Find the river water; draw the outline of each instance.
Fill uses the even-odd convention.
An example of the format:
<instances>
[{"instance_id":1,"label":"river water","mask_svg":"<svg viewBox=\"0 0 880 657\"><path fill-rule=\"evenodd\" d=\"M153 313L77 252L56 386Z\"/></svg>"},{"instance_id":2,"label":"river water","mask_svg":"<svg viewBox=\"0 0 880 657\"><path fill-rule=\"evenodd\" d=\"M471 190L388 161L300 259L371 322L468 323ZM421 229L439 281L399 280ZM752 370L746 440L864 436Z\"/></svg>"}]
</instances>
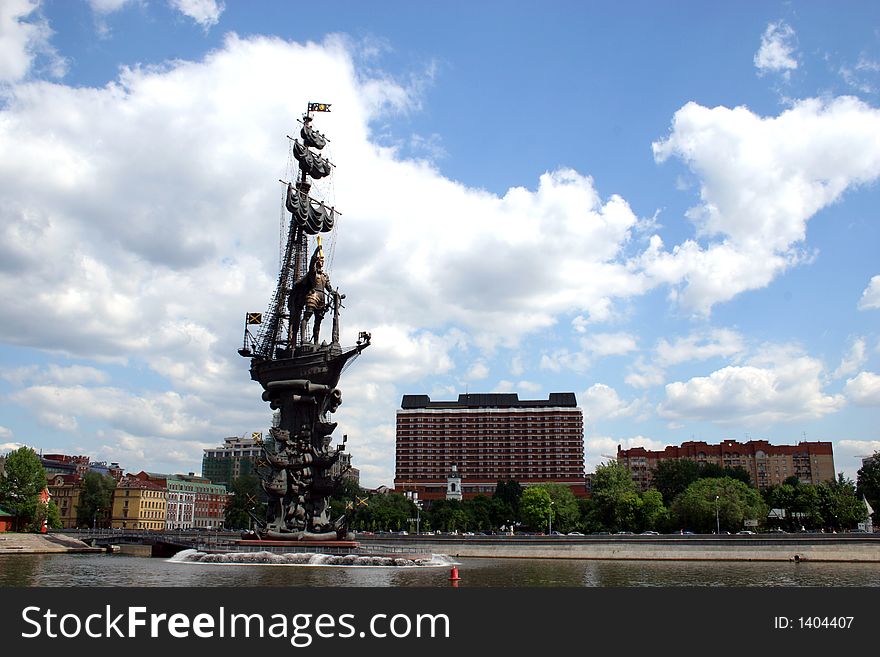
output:
<instances>
[{"instance_id":1,"label":"river water","mask_svg":"<svg viewBox=\"0 0 880 657\"><path fill-rule=\"evenodd\" d=\"M0 555L0 586L42 587L65 586L128 586L143 587L166 586L197 587L234 586L354 587L448 587L451 562L437 558L432 566L396 567L210 564L103 554ZM461 578L460 587L647 587L652 586L741 587L764 586L807 587L880 587L880 564L765 562L698 562L614 561L458 558L456 562Z\"/></svg>"}]
</instances>

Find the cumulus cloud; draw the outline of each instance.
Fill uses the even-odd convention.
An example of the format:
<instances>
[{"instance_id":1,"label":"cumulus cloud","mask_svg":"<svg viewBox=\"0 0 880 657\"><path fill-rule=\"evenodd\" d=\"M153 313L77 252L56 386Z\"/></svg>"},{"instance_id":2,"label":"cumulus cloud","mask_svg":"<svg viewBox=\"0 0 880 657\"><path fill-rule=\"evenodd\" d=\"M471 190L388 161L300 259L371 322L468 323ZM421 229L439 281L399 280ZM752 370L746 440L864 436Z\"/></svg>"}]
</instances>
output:
<instances>
[{"instance_id":1,"label":"cumulus cloud","mask_svg":"<svg viewBox=\"0 0 880 657\"><path fill-rule=\"evenodd\" d=\"M847 380L844 390L846 397L856 404L862 406L880 406L880 375L872 372L863 371L853 378Z\"/></svg>"},{"instance_id":2,"label":"cumulus cloud","mask_svg":"<svg viewBox=\"0 0 880 657\"><path fill-rule=\"evenodd\" d=\"M109 376L106 372L96 368L88 366L75 365L66 367L55 364L50 364L44 367L30 366L0 370L0 377L20 387L33 384L54 383L65 385L97 383L105 383L109 380Z\"/></svg>"},{"instance_id":3,"label":"cumulus cloud","mask_svg":"<svg viewBox=\"0 0 880 657\"><path fill-rule=\"evenodd\" d=\"M674 286L672 297L699 314L708 314L714 304L726 301L743 292L767 286L779 273L814 256L803 248L808 219L838 199L847 189L876 180L880 173L880 111L852 97L825 99L802 100L776 117L760 117L744 107L710 109L691 102L676 112L669 137L652 145L658 163L674 156L681 158L701 179L700 203L686 213L697 229L697 239L689 239L667 251L660 236L654 236L641 261L647 275Z\"/></svg>"},{"instance_id":4,"label":"cumulus cloud","mask_svg":"<svg viewBox=\"0 0 880 657\"><path fill-rule=\"evenodd\" d=\"M833 374L834 379L849 375L857 371L866 361L866 342L864 338L858 338L853 341L847 354L842 359L840 364Z\"/></svg>"},{"instance_id":5,"label":"cumulus cloud","mask_svg":"<svg viewBox=\"0 0 880 657\"><path fill-rule=\"evenodd\" d=\"M794 45L795 33L792 27L783 21L769 23L762 37L760 46L754 57L754 64L760 75L770 72L781 72L787 79L791 71L797 69L799 63L794 55Z\"/></svg>"},{"instance_id":6,"label":"cumulus cloud","mask_svg":"<svg viewBox=\"0 0 880 657\"><path fill-rule=\"evenodd\" d=\"M4 426L0 426L0 439L7 439L12 438L13 434L12 430ZM0 452L2 452L10 442L5 445L0 445Z\"/></svg>"},{"instance_id":7,"label":"cumulus cloud","mask_svg":"<svg viewBox=\"0 0 880 657\"><path fill-rule=\"evenodd\" d=\"M696 332L684 337L678 337L671 341L664 338L659 341L655 349L657 363L662 366L668 366L690 361L702 361L717 357L727 358L743 353L745 349L744 340L738 332L728 329L712 329L708 331Z\"/></svg>"},{"instance_id":8,"label":"cumulus cloud","mask_svg":"<svg viewBox=\"0 0 880 657\"><path fill-rule=\"evenodd\" d=\"M752 425L818 418L839 410L845 403L843 396L828 394L823 390L824 369L820 361L789 348L770 348L751 358L743 366L728 366L712 372L709 376L695 377L683 382L675 382L665 385L665 399L657 408L659 416L673 421L688 420L701 420L724 424L739 423Z\"/></svg>"},{"instance_id":9,"label":"cumulus cloud","mask_svg":"<svg viewBox=\"0 0 880 657\"><path fill-rule=\"evenodd\" d=\"M485 379L489 373L489 369L487 363L481 360L474 363L469 369L465 375L466 379L470 381L475 381Z\"/></svg>"},{"instance_id":10,"label":"cumulus cloud","mask_svg":"<svg viewBox=\"0 0 880 657\"><path fill-rule=\"evenodd\" d=\"M186 438L201 435L210 427L208 421L194 414L199 408L193 408L193 401L174 392L133 394L117 388L103 387L36 385L10 394L10 400L30 409L49 426L62 430L76 430L79 418L101 419L126 432L144 437Z\"/></svg>"},{"instance_id":11,"label":"cumulus cloud","mask_svg":"<svg viewBox=\"0 0 880 657\"><path fill-rule=\"evenodd\" d=\"M880 274L872 277L867 287L863 292L863 293L858 304L858 310L876 309L880 308Z\"/></svg>"},{"instance_id":12,"label":"cumulus cloud","mask_svg":"<svg viewBox=\"0 0 880 657\"><path fill-rule=\"evenodd\" d=\"M220 16L225 8L224 3L216 0L169 0L169 4L174 8L194 21L206 29L218 23Z\"/></svg>"},{"instance_id":13,"label":"cumulus cloud","mask_svg":"<svg viewBox=\"0 0 880 657\"><path fill-rule=\"evenodd\" d=\"M605 420L634 415L640 407L640 401L636 400L629 402L622 400L615 389L605 384L596 383L579 396L579 402L584 411L585 421L592 424Z\"/></svg>"},{"instance_id":14,"label":"cumulus cloud","mask_svg":"<svg viewBox=\"0 0 880 657\"><path fill-rule=\"evenodd\" d=\"M0 83L18 81L28 76L37 61L41 58L45 60L47 72L54 77L62 77L66 71L66 62L57 52L51 44L52 31L48 23L39 13L40 0L5 0L0 5Z\"/></svg>"}]
</instances>

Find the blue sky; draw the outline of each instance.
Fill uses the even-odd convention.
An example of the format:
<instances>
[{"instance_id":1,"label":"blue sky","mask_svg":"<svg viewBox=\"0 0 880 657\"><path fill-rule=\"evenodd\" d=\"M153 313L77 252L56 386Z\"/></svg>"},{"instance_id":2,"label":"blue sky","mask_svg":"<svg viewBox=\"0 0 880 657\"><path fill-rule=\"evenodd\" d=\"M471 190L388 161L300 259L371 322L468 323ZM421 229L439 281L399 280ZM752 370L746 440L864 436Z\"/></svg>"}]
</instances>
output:
<instances>
[{"instance_id":1,"label":"blue sky","mask_svg":"<svg viewBox=\"0 0 880 657\"><path fill-rule=\"evenodd\" d=\"M347 294L343 342L371 329L374 343L345 375L338 420L366 486L392 483L395 411L405 392L452 399L462 392L517 391L523 399L574 390L584 411L587 471L625 445L657 448L691 439L831 440L837 469L854 478L861 457L880 449L880 223L877 216L880 163L880 11L876 3L532 2L215 2L211 0L7 0L0 7L0 327L0 449L22 444L118 461L129 470L198 471L202 449L267 426L270 416L237 350L244 312L264 310L274 285L282 189L275 180L288 174L287 140L308 100L334 103L317 127L329 135L335 173L320 191L344 212L333 242L332 282Z\"/></svg>"}]
</instances>

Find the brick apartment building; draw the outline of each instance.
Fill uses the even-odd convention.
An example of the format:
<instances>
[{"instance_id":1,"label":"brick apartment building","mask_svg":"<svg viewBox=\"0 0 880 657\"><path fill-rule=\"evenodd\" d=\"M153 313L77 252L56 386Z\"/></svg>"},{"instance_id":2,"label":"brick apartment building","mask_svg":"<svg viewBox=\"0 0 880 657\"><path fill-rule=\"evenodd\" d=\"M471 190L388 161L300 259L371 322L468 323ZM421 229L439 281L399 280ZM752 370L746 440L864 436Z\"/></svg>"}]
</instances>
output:
<instances>
[{"instance_id":1,"label":"brick apartment building","mask_svg":"<svg viewBox=\"0 0 880 657\"><path fill-rule=\"evenodd\" d=\"M396 471L393 488L399 492L417 492L420 500L446 499L448 477L454 466L461 481L461 491L465 499L481 494L492 495L498 481L515 480L524 486L551 483L567 484L577 496L586 496L584 468L583 412L577 405L574 393L550 393L548 400L520 400L516 393L460 394L457 401L433 401L426 395L404 395L396 417Z\"/></svg>"},{"instance_id":2,"label":"brick apartment building","mask_svg":"<svg viewBox=\"0 0 880 657\"><path fill-rule=\"evenodd\" d=\"M641 447L636 447L624 450L618 445L617 460L629 469L633 479L643 491L651 486L653 474L659 462L665 460L689 459L701 463L713 463L723 467L741 467L749 473L752 485L760 489L782 484L788 477L795 476L802 482L814 484L835 479L832 446L831 442L803 441L795 445L772 445L768 441L754 440L743 443L732 440L724 440L718 446L699 441L687 441L678 446L667 446L664 450L651 451Z\"/></svg>"}]
</instances>

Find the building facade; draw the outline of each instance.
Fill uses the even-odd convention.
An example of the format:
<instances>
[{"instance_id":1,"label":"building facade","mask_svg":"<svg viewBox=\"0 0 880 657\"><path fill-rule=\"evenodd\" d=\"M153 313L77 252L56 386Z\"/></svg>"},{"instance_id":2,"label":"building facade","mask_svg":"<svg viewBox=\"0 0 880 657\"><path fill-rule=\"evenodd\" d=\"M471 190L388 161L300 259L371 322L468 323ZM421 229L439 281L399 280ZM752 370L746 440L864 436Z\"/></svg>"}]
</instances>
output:
<instances>
[{"instance_id":1,"label":"building facade","mask_svg":"<svg viewBox=\"0 0 880 657\"><path fill-rule=\"evenodd\" d=\"M60 518L63 529L77 528L77 516L82 480L81 475L73 474L57 474L48 476L48 491L59 510Z\"/></svg>"},{"instance_id":2,"label":"building facade","mask_svg":"<svg viewBox=\"0 0 880 657\"><path fill-rule=\"evenodd\" d=\"M114 491L111 524L113 529L129 529L164 530L166 526L167 504L166 488L150 481L134 477L124 477L118 484Z\"/></svg>"},{"instance_id":3,"label":"building facade","mask_svg":"<svg viewBox=\"0 0 880 657\"><path fill-rule=\"evenodd\" d=\"M224 484L229 488L233 480L243 475L250 475L254 474L255 463L261 452L261 434L256 433L249 437L230 437L225 439L223 446L204 450L202 465L202 476L215 484Z\"/></svg>"},{"instance_id":4,"label":"building facade","mask_svg":"<svg viewBox=\"0 0 880 657\"><path fill-rule=\"evenodd\" d=\"M225 521L225 513L228 496L225 484L214 484L204 477L199 476L194 473L170 475L143 471L133 476L141 480L151 482L165 489L166 493L166 507L165 530L221 529Z\"/></svg>"},{"instance_id":5,"label":"building facade","mask_svg":"<svg viewBox=\"0 0 880 657\"><path fill-rule=\"evenodd\" d=\"M701 463L712 463L724 467L741 467L749 473L752 486L763 489L782 484L788 477L795 476L802 482L813 484L833 480L835 476L832 447L831 442L803 441L795 445L772 445L768 441L754 440L743 443L732 440L724 440L718 446L699 441L687 441L678 446L669 446L661 451L651 451L641 447L636 447L625 450L618 446L617 461L629 469L633 479L643 491L651 487L654 473L659 462L665 460L689 459Z\"/></svg>"},{"instance_id":6,"label":"building facade","mask_svg":"<svg viewBox=\"0 0 880 657\"><path fill-rule=\"evenodd\" d=\"M426 395L404 395L396 417L396 455L395 492L418 492L420 499L428 501L446 498L449 473L455 469L461 481L461 491L465 499L481 494L492 495L499 481L515 480L523 486L554 483L570 486L576 496L585 496L583 412L577 405L574 393L550 393L548 400L520 400L515 392L487 394L461 394L456 401L433 401Z\"/></svg>"}]
</instances>

